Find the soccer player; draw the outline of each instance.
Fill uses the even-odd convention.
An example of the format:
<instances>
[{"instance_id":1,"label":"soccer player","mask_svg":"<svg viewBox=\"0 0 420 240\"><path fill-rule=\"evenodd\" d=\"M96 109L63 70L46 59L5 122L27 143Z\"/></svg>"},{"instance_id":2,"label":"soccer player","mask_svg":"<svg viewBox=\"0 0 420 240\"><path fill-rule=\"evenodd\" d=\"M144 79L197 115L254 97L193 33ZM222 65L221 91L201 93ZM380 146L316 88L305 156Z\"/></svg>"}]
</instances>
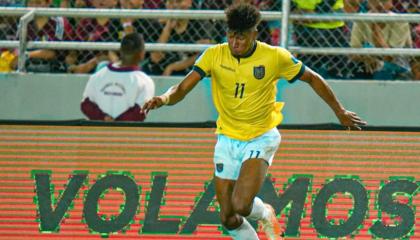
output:
<instances>
[{"instance_id":1,"label":"soccer player","mask_svg":"<svg viewBox=\"0 0 420 240\"><path fill-rule=\"evenodd\" d=\"M143 121L145 118L144 112L140 110L142 105L155 94L155 86L153 80L140 70L139 65L145 54L144 47L144 41L142 35L137 33L132 33L125 36L121 42L120 52L121 58L121 62L108 65L90 77L85 89L81 106L82 112L91 120L118 121Z\"/></svg>"},{"instance_id":2,"label":"soccer player","mask_svg":"<svg viewBox=\"0 0 420 240\"><path fill-rule=\"evenodd\" d=\"M323 78L296 59L286 49L271 46L256 40L257 33L256 29L261 17L259 11L251 5L243 4L230 6L226 11L228 28L227 33L228 43L219 44L209 48L198 58L193 69L180 84L172 87L163 95L154 97L145 103L142 110L147 111L158 108L164 105L172 105L182 100L204 76L211 76L212 84L213 101L219 114L216 131L218 138L214 154L215 180L216 195L220 206L220 213L221 221L233 238L239 240L258 239L257 233L247 220L259 220L266 234L269 239L281 239L282 231L273 208L256 196L262 185L268 169L272 161L281 139L279 132L276 127L282 120L281 108L283 104L276 101L276 83L279 78L285 78L291 83L299 79L308 83L313 89L331 108L335 113L341 124L349 128L358 129L366 123L354 113L346 110L337 99L331 89Z\"/></svg>"}]
</instances>

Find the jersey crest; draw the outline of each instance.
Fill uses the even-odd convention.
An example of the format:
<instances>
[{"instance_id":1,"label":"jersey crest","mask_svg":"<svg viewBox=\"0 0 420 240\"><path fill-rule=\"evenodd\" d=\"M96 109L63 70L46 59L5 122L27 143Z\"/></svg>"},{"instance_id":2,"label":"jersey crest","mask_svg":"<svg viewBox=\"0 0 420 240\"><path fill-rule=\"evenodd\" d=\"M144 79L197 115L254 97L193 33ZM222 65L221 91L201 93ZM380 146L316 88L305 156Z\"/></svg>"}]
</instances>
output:
<instances>
[{"instance_id":1,"label":"jersey crest","mask_svg":"<svg viewBox=\"0 0 420 240\"><path fill-rule=\"evenodd\" d=\"M265 67L262 65L258 66L254 66L253 73L255 78L259 80L264 78L265 74Z\"/></svg>"}]
</instances>

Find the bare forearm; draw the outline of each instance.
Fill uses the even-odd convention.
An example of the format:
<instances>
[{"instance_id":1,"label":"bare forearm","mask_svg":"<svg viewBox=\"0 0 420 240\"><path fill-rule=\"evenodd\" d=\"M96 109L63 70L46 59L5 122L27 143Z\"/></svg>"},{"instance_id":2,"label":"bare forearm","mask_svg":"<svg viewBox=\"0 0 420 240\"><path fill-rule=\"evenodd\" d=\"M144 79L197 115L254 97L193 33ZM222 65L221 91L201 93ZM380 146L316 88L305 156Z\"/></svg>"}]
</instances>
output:
<instances>
[{"instance_id":1,"label":"bare forearm","mask_svg":"<svg viewBox=\"0 0 420 240\"><path fill-rule=\"evenodd\" d=\"M174 105L179 102L185 97L186 93L180 88L179 89L179 84L171 87L165 94L161 95L162 98L164 103L167 105Z\"/></svg>"},{"instance_id":2,"label":"bare forearm","mask_svg":"<svg viewBox=\"0 0 420 240\"><path fill-rule=\"evenodd\" d=\"M181 82L180 84L173 86L163 95L168 95L168 101L167 105L172 105L176 104L182 100L195 86L198 83L196 82L192 84L186 84L185 82ZM187 75L187 77L191 74L199 74L193 71Z\"/></svg>"},{"instance_id":3,"label":"bare forearm","mask_svg":"<svg viewBox=\"0 0 420 240\"><path fill-rule=\"evenodd\" d=\"M344 108L336 97L331 88L323 78L323 77L316 73L312 75L312 78L309 84L312 88L328 105L334 112L336 115L346 110Z\"/></svg>"},{"instance_id":4,"label":"bare forearm","mask_svg":"<svg viewBox=\"0 0 420 240\"><path fill-rule=\"evenodd\" d=\"M201 79L201 75L195 71L191 71L184 79L181 83L170 88L167 92L162 95L154 97L146 102L143 106L142 111L146 113L150 111L149 110L158 108L164 105L173 105L177 103L183 99L195 86Z\"/></svg>"},{"instance_id":5,"label":"bare forearm","mask_svg":"<svg viewBox=\"0 0 420 240\"><path fill-rule=\"evenodd\" d=\"M161 43L167 43L171 34L172 30L171 26L169 25L171 23L166 24L161 33L158 39L158 42Z\"/></svg>"},{"instance_id":6,"label":"bare forearm","mask_svg":"<svg viewBox=\"0 0 420 240\"><path fill-rule=\"evenodd\" d=\"M96 57L93 58L89 60L90 61L78 65L74 65L70 66L69 71L73 73L88 73L93 69L95 68L98 62Z\"/></svg>"},{"instance_id":7,"label":"bare forearm","mask_svg":"<svg viewBox=\"0 0 420 240\"><path fill-rule=\"evenodd\" d=\"M306 68L304 73L300 79L304 81L310 85L313 89L329 106L334 112L336 116L342 125L348 127L348 129L362 129L359 127L367 124L367 122L362 120L356 113L346 110L341 104L338 100L330 87L324 79L320 75L313 71L309 68Z\"/></svg>"},{"instance_id":8,"label":"bare forearm","mask_svg":"<svg viewBox=\"0 0 420 240\"><path fill-rule=\"evenodd\" d=\"M360 2L362 1L358 0L345 0L344 3L344 12L349 13L357 13L359 10Z\"/></svg>"},{"instance_id":9,"label":"bare forearm","mask_svg":"<svg viewBox=\"0 0 420 240\"><path fill-rule=\"evenodd\" d=\"M178 61L170 65L172 65L171 67L173 71L181 71L188 68L189 67L193 65L196 59L197 54L194 55L186 59Z\"/></svg>"},{"instance_id":10,"label":"bare forearm","mask_svg":"<svg viewBox=\"0 0 420 240\"><path fill-rule=\"evenodd\" d=\"M375 47L382 48L389 48L389 46L385 40L381 31L381 28L379 24L375 23L373 24L372 25L372 39L375 46Z\"/></svg>"},{"instance_id":11,"label":"bare forearm","mask_svg":"<svg viewBox=\"0 0 420 240\"><path fill-rule=\"evenodd\" d=\"M55 58L56 56L56 55L55 51L51 50L43 49L42 50L38 50L30 51L28 54L29 58L33 58L47 60L51 60Z\"/></svg>"},{"instance_id":12,"label":"bare forearm","mask_svg":"<svg viewBox=\"0 0 420 240\"><path fill-rule=\"evenodd\" d=\"M166 105L173 105L181 101L195 86L198 82L198 80L188 81L184 81L177 85L172 86L165 94L161 95L161 96ZM186 80L191 78L195 79L199 79L201 78L197 72L193 71L192 71L186 76Z\"/></svg>"},{"instance_id":13,"label":"bare forearm","mask_svg":"<svg viewBox=\"0 0 420 240\"><path fill-rule=\"evenodd\" d=\"M167 43L169 39L172 30L169 25L170 24L166 24L160 35L158 39L158 43ZM165 54L162 52L152 52L151 55L152 62L157 63L161 61L161 59L165 57Z\"/></svg>"}]
</instances>

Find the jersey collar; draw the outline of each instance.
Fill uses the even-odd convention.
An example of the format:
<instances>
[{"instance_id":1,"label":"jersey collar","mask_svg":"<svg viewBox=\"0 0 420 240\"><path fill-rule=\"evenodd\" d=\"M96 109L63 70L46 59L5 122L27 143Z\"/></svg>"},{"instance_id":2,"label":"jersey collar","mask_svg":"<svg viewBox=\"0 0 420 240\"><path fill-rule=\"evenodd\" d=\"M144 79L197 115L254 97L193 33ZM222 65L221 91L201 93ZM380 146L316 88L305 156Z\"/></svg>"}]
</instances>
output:
<instances>
[{"instance_id":1,"label":"jersey collar","mask_svg":"<svg viewBox=\"0 0 420 240\"><path fill-rule=\"evenodd\" d=\"M112 71L119 72L124 72L139 71L140 69L140 67L138 66L130 66L120 67L119 64L115 64L112 63L108 64L108 69Z\"/></svg>"},{"instance_id":2,"label":"jersey collar","mask_svg":"<svg viewBox=\"0 0 420 240\"><path fill-rule=\"evenodd\" d=\"M254 43L250 50L242 56L238 57L239 58L247 58L251 56L256 50L257 46L257 41L254 41Z\"/></svg>"}]
</instances>

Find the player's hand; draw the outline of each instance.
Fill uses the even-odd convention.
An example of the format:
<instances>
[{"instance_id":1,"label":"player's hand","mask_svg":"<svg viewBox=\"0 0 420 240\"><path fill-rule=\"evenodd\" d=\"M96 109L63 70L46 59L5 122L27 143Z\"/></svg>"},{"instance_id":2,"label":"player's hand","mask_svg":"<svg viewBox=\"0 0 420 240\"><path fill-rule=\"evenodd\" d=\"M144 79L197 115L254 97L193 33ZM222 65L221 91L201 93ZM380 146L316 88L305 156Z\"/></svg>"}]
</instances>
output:
<instances>
[{"instance_id":1,"label":"player's hand","mask_svg":"<svg viewBox=\"0 0 420 240\"><path fill-rule=\"evenodd\" d=\"M361 130L361 126L363 126L367 125L367 122L363 120L355 113L350 111L345 110L337 114L337 117L342 125L346 127L347 127L348 130L354 129Z\"/></svg>"},{"instance_id":2,"label":"player's hand","mask_svg":"<svg viewBox=\"0 0 420 240\"><path fill-rule=\"evenodd\" d=\"M159 108L160 107L165 104L164 103L163 98L160 96L156 96L149 100L143 105L142 110L143 113L147 114L150 110Z\"/></svg>"},{"instance_id":3,"label":"player's hand","mask_svg":"<svg viewBox=\"0 0 420 240\"><path fill-rule=\"evenodd\" d=\"M169 29L169 30L173 30L177 25L178 24L178 20L174 19L168 19L166 22L166 23L165 27Z\"/></svg>"}]
</instances>

